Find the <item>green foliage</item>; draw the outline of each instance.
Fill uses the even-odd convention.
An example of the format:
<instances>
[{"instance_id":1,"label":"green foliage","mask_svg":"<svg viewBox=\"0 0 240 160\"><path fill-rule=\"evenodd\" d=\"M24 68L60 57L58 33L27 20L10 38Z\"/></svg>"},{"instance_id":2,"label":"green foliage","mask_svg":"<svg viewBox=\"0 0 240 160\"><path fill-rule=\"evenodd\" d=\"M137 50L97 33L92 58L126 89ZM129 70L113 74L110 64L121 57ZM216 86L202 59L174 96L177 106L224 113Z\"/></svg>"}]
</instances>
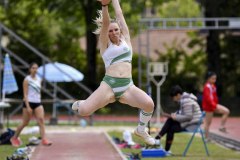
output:
<instances>
[{"instance_id":1,"label":"green foliage","mask_svg":"<svg viewBox=\"0 0 240 160\"><path fill-rule=\"evenodd\" d=\"M184 43L184 40L181 42L174 41L172 45L173 46L166 46L167 50L165 53L160 53L160 57L158 61L164 61L162 62L168 61L169 63L169 68L167 77L167 81L164 84L163 91L167 94L169 89L172 85L177 84L181 85L184 89L185 90L196 93L196 91L200 91L201 86L203 85L204 79L204 75L206 68L205 64L206 58L206 54L204 50L204 43L203 38L199 37L197 32L189 32L188 35L191 39L189 43L188 41L188 45L189 49L188 50L182 47L182 43Z\"/></svg>"},{"instance_id":2,"label":"green foliage","mask_svg":"<svg viewBox=\"0 0 240 160\"><path fill-rule=\"evenodd\" d=\"M107 107L104 107L100 109L99 108L98 113L100 113L104 115L106 115L110 113L111 112L111 108Z\"/></svg>"},{"instance_id":3,"label":"green foliage","mask_svg":"<svg viewBox=\"0 0 240 160\"><path fill-rule=\"evenodd\" d=\"M162 5L159 9L158 11L161 18L186 18L201 17L201 12L200 7L196 1L194 0L172 0L174 1L167 2Z\"/></svg>"},{"instance_id":4,"label":"green foliage","mask_svg":"<svg viewBox=\"0 0 240 160\"><path fill-rule=\"evenodd\" d=\"M80 45L80 38L85 34L83 19L81 15L80 4L73 5L70 1L61 0L55 1L50 1L44 0L40 1L36 0L28 1L9 1L7 8L4 8L4 6L0 6L0 21L14 32L25 40L53 61L57 61L63 63L73 66L81 71L85 74L86 68L86 55ZM4 35L9 38L10 42L7 47L17 54L29 63L34 61L41 65L42 63L41 59L25 47L10 36L6 34ZM78 91L73 86L69 86L65 89L72 90L72 95L78 95ZM16 75L18 80L22 81L22 78L18 78L18 75ZM19 82L20 85L23 82Z\"/></svg>"},{"instance_id":5,"label":"green foliage","mask_svg":"<svg viewBox=\"0 0 240 160\"><path fill-rule=\"evenodd\" d=\"M83 34L80 21L78 21L75 19L67 19L66 16L59 17L60 14L51 8L52 4L48 4L43 1L31 0L33 1L9 1L8 7L5 9L1 8L1 21L7 26L32 45L47 56L51 57L52 60L57 61L65 62L70 64L73 59L78 62L83 60L85 56L78 56L79 54L83 54L83 50L79 47L79 39ZM36 61L37 57L32 54L29 50L25 48L21 45L13 40L10 43L9 48L10 48L17 53L21 54L21 57L28 57L27 61Z\"/></svg>"},{"instance_id":6,"label":"green foliage","mask_svg":"<svg viewBox=\"0 0 240 160\"><path fill-rule=\"evenodd\" d=\"M164 18L187 18L202 17L201 13L200 6L195 0L174 0L165 3L161 6L158 9L158 13L159 17ZM166 25L170 27L177 26L184 26L188 25L188 23L184 21L181 21L177 23L175 22L170 22L172 21L166 23ZM196 26L197 25L202 26L202 23L200 22L193 22L194 24L192 25Z\"/></svg>"},{"instance_id":7,"label":"green foliage","mask_svg":"<svg viewBox=\"0 0 240 160\"><path fill-rule=\"evenodd\" d=\"M136 35L138 33L139 25L139 21L143 16L146 9L146 7L155 8L156 8L162 4L163 3L168 1L170 0L136 0L138 1L121 0L120 2L124 15L125 18L127 22L129 28L132 35Z\"/></svg>"},{"instance_id":8,"label":"green foliage","mask_svg":"<svg viewBox=\"0 0 240 160\"><path fill-rule=\"evenodd\" d=\"M240 61L239 46L240 40L238 36L232 36L231 33L226 33L226 34L221 40L222 53L221 54L221 62L220 62L222 67L221 70L221 77L224 81L223 82L223 86L224 90L223 93L224 97L229 97L240 96L240 84L235 82L239 82L240 78Z\"/></svg>"}]
</instances>

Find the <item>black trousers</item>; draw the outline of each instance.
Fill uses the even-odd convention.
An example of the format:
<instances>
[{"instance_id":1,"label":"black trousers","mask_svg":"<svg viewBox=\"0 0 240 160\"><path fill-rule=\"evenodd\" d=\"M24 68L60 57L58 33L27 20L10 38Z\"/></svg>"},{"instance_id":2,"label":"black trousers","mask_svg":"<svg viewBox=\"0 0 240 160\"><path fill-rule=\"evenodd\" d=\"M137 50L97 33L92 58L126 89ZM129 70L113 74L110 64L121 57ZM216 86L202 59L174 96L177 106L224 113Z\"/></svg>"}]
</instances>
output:
<instances>
[{"instance_id":1,"label":"black trousers","mask_svg":"<svg viewBox=\"0 0 240 160\"><path fill-rule=\"evenodd\" d=\"M179 122L172 119L173 118L168 118L164 125L163 126L159 134L161 138L162 137L166 134L167 134L166 138L166 142L165 149L167 151L169 151L170 148L173 140L174 138L174 133L180 132L183 131L187 131L183 128L182 128Z\"/></svg>"}]
</instances>

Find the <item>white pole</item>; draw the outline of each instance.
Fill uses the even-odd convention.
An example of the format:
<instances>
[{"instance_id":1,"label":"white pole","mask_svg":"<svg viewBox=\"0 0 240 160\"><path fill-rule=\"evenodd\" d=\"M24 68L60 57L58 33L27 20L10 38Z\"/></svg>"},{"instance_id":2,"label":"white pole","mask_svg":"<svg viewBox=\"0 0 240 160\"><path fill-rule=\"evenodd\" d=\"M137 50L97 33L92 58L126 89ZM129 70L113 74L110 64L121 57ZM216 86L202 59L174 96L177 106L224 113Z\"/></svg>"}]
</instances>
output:
<instances>
[{"instance_id":1,"label":"white pole","mask_svg":"<svg viewBox=\"0 0 240 160\"><path fill-rule=\"evenodd\" d=\"M161 106L160 97L161 99L160 94L160 86L157 86L157 111L156 109L157 113L157 122L156 120L157 124L160 124L160 110Z\"/></svg>"},{"instance_id":2,"label":"white pole","mask_svg":"<svg viewBox=\"0 0 240 160\"><path fill-rule=\"evenodd\" d=\"M153 62L148 65L148 75L150 76L150 80L154 83L157 89L157 93L156 100L157 103L155 113L154 113L156 116L156 125L160 126L161 105L161 101L160 88L163 83L166 79L166 76L168 72L168 62ZM158 82L155 78L155 76L161 76L161 80L159 81Z\"/></svg>"},{"instance_id":3,"label":"white pole","mask_svg":"<svg viewBox=\"0 0 240 160\"><path fill-rule=\"evenodd\" d=\"M5 100L5 92L3 90L2 95L2 102L6 101Z\"/></svg>"}]
</instances>

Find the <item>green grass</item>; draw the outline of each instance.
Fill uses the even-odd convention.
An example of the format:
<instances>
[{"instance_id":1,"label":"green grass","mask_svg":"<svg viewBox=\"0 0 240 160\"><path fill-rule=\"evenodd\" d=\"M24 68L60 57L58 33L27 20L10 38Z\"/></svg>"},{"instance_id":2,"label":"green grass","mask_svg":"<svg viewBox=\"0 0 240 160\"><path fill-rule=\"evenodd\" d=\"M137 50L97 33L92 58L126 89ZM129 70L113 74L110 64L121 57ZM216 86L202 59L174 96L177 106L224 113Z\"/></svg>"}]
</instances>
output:
<instances>
[{"instance_id":1,"label":"green grass","mask_svg":"<svg viewBox=\"0 0 240 160\"><path fill-rule=\"evenodd\" d=\"M0 145L0 160L6 160L7 155L8 156L11 156L16 150L17 148L12 146L9 144L7 145ZM35 135L31 134L32 135L22 135L20 136L23 143L20 147L19 145L19 149L21 147L25 147L26 145L27 143L28 145L28 139L33 136L39 137L37 136L39 135Z\"/></svg>"},{"instance_id":2,"label":"green grass","mask_svg":"<svg viewBox=\"0 0 240 160\"><path fill-rule=\"evenodd\" d=\"M182 157L182 154L187 144L190 139L190 136L185 133L177 133L179 134L175 134L175 136L173 144L171 148L171 152L175 155L170 157L166 157L163 159L170 160L239 160L240 158L240 152L234 151L223 147L213 143L208 143L208 149L210 153L210 157L206 156L206 155L203 144L200 137L195 137L186 157ZM124 153L141 153L141 149L122 149L123 154ZM122 133L114 131L113 132L109 132L109 135L112 136L122 139ZM135 142L143 145L143 144L137 137L133 136L133 141ZM161 159L163 158L141 158L144 160L154 160ZM162 145L165 146L165 136L161 141Z\"/></svg>"}]
</instances>

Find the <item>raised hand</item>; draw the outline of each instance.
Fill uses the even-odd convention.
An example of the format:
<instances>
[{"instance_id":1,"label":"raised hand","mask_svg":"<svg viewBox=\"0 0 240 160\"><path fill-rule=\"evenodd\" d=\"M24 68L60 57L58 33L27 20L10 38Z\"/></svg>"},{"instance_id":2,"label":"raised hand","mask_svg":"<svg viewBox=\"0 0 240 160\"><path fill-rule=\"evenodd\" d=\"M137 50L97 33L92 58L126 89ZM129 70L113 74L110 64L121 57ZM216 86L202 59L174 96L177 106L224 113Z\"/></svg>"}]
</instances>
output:
<instances>
[{"instance_id":1,"label":"raised hand","mask_svg":"<svg viewBox=\"0 0 240 160\"><path fill-rule=\"evenodd\" d=\"M102 5L107 5L112 1L110 0L96 0L100 2L101 2Z\"/></svg>"}]
</instances>

